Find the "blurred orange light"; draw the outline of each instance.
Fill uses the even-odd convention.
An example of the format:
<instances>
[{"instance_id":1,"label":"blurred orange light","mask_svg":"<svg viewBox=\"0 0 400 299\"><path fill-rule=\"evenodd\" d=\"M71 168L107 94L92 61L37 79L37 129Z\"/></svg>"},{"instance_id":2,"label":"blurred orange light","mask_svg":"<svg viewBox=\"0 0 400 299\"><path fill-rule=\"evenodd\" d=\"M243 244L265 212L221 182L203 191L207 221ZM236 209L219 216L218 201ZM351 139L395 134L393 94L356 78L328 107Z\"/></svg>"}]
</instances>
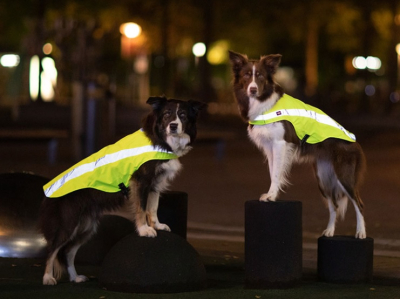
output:
<instances>
[{"instance_id":1,"label":"blurred orange light","mask_svg":"<svg viewBox=\"0 0 400 299\"><path fill-rule=\"evenodd\" d=\"M120 26L120 33L124 35L129 38L134 38L138 37L141 33L142 29L141 28L138 24L131 22L127 22L129 23L125 23Z\"/></svg>"},{"instance_id":2,"label":"blurred orange light","mask_svg":"<svg viewBox=\"0 0 400 299\"><path fill-rule=\"evenodd\" d=\"M44 54L48 55L52 53L53 49L53 45L52 47L51 43L46 43L43 47L42 49Z\"/></svg>"}]
</instances>

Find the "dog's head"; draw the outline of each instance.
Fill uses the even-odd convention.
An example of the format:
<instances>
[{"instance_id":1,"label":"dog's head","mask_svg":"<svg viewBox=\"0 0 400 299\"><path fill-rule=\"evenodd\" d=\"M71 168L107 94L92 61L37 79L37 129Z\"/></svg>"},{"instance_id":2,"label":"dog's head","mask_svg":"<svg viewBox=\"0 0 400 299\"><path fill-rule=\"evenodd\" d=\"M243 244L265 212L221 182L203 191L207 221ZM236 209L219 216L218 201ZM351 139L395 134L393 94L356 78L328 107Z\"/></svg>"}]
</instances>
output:
<instances>
[{"instance_id":1,"label":"dog's head","mask_svg":"<svg viewBox=\"0 0 400 299\"><path fill-rule=\"evenodd\" d=\"M201 102L192 100L186 101L171 99L170 100L163 96L161 97L150 97L146 103L152 106L152 112L144 119L143 128L154 144L160 145L168 148L166 144L174 150L175 142L182 142L177 140L184 138L188 139L185 146L190 144L195 140L197 133L197 128L196 124L199 111L207 105Z\"/></svg>"},{"instance_id":2,"label":"dog's head","mask_svg":"<svg viewBox=\"0 0 400 299\"><path fill-rule=\"evenodd\" d=\"M239 105L241 116L247 120L249 119L249 98L255 99L261 102L268 101L274 93L278 93L280 96L284 93L282 89L274 80L274 75L276 72L282 57L280 54L275 54L263 56L258 60L251 60L245 55L229 51L229 55L232 66L234 80L233 84L234 88L234 93Z\"/></svg>"}]
</instances>

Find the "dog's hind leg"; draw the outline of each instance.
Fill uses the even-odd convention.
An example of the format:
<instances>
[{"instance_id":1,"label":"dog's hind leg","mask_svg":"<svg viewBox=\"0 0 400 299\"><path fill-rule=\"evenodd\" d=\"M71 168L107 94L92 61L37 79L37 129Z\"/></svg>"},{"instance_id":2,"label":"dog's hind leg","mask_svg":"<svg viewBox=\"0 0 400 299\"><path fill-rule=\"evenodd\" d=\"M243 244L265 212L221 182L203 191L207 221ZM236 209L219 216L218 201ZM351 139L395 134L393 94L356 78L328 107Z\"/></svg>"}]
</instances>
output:
<instances>
[{"instance_id":1,"label":"dog's hind leg","mask_svg":"<svg viewBox=\"0 0 400 299\"><path fill-rule=\"evenodd\" d=\"M365 239L367 235L366 236L366 231L364 218L362 213L358 204L361 201L357 199L355 200L352 199L353 204L356 212L357 223L356 234L355 236L356 238ZM356 194L356 198L359 198L359 196L360 195Z\"/></svg>"},{"instance_id":2,"label":"dog's hind leg","mask_svg":"<svg viewBox=\"0 0 400 299\"><path fill-rule=\"evenodd\" d=\"M77 283L84 282L88 280L88 278L86 276L82 275L78 275L75 268L74 264L74 260L77 252L81 245L82 244L75 244L69 251L67 254L67 269L69 276L70 281L73 281Z\"/></svg>"},{"instance_id":3,"label":"dog's hind leg","mask_svg":"<svg viewBox=\"0 0 400 299\"><path fill-rule=\"evenodd\" d=\"M81 246L86 240L78 242L71 242L73 243L67 245L66 252L66 257L67 269L69 276L69 280L78 283L87 281L88 279L86 276L77 274L74 263L75 257L78 250Z\"/></svg>"},{"instance_id":4,"label":"dog's hind leg","mask_svg":"<svg viewBox=\"0 0 400 299\"><path fill-rule=\"evenodd\" d=\"M356 215L357 224L355 237L357 238L364 239L366 238L366 234L365 221L362 212L363 207L363 203L358 193L358 191L354 191L350 188L349 187L345 188L339 180L338 183L346 195L352 202L355 209Z\"/></svg>"},{"instance_id":5,"label":"dog's hind leg","mask_svg":"<svg viewBox=\"0 0 400 299\"><path fill-rule=\"evenodd\" d=\"M55 285L57 284L57 280L54 276L54 270L56 266L56 277L60 278L62 271L61 266L57 260L57 256L59 251L65 244L65 243L58 247L54 250L50 252L48 258L46 262L45 272L43 278L43 285Z\"/></svg>"},{"instance_id":6,"label":"dog's hind leg","mask_svg":"<svg viewBox=\"0 0 400 299\"><path fill-rule=\"evenodd\" d=\"M329 210L329 221L327 227L323 232L322 235L327 237L331 237L334 236L336 221L337 217L336 208L333 203L332 200L328 198L327 201L328 206Z\"/></svg>"},{"instance_id":7,"label":"dog's hind leg","mask_svg":"<svg viewBox=\"0 0 400 299\"><path fill-rule=\"evenodd\" d=\"M314 169L316 177L318 181L320 191L324 198L326 199L329 211L329 219L327 227L323 232L322 235L329 237L331 237L334 235L336 222L338 214L338 199L342 197L341 193L338 189L337 181L338 181L331 162L323 159L318 159L314 164ZM344 201L341 203L342 209L341 207L340 212L344 210L344 206L345 202Z\"/></svg>"}]
</instances>

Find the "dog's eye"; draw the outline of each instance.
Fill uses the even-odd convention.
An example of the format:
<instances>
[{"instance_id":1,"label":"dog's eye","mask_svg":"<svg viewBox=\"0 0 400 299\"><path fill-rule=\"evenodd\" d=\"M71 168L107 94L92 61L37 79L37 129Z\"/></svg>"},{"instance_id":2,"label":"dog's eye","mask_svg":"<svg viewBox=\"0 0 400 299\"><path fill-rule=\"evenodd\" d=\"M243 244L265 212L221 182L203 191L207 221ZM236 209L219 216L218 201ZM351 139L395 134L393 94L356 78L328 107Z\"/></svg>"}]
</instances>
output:
<instances>
[{"instance_id":1,"label":"dog's eye","mask_svg":"<svg viewBox=\"0 0 400 299\"><path fill-rule=\"evenodd\" d=\"M163 115L164 118L166 119L170 117L171 116L171 112L169 111L165 111Z\"/></svg>"},{"instance_id":2,"label":"dog's eye","mask_svg":"<svg viewBox=\"0 0 400 299\"><path fill-rule=\"evenodd\" d=\"M186 112L182 111L183 112L179 112L179 114L178 114L180 119L186 119Z\"/></svg>"},{"instance_id":3,"label":"dog's eye","mask_svg":"<svg viewBox=\"0 0 400 299\"><path fill-rule=\"evenodd\" d=\"M250 78L251 76L251 72L248 72L244 74L244 78Z\"/></svg>"},{"instance_id":4,"label":"dog's eye","mask_svg":"<svg viewBox=\"0 0 400 299\"><path fill-rule=\"evenodd\" d=\"M256 75L256 77L262 79L263 77L263 75L261 73L257 72Z\"/></svg>"}]
</instances>

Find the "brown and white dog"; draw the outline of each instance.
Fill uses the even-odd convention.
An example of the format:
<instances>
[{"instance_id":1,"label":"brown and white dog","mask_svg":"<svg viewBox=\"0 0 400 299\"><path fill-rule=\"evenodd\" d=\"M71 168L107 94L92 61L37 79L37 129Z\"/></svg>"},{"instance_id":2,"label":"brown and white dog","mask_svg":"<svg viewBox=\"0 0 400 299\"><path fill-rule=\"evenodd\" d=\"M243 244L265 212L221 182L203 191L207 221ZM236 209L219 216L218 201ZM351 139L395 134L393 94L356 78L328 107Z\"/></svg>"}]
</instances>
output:
<instances>
[{"instance_id":1,"label":"brown and white dog","mask_svg":"<svg viewBox=\"0 0 400 299\"><path fill-rule=\"evenodd\" d=\"M139 236L156 237L156 230L163 230L170 231L168 226L159 222L157 216L159 194L167 188L169 183L182 168L178 158L168 160L150 160L144 163L133 173L129 173L129 191L125 189L119 192L110 193L90 188L80 189L57 198L45 197L42 204L39 221L39 227L47 242L48 256L43 281L43 285L55 285L65 269L68 271L70 281L83 282L87 280L86 276L77 274L74 264L74 260L77 250L95 233L102 215L116 215L121 216L135 223ZM147 102L154 110L143 119L142 130L149 140L152 146L159 148L163 151L175 153L175 157L180 157L189 151L197 135L196 124L198 112L206 105L200 102L192 101L168 100L164 97L150 97ZM113 176L119 176L119 170L112 170ZM131 162L124 159L124 163Z\"/></svg>"},{"instance_id":2,"label":"brown and white dog","mask_svg":"<svg viewBox=\"0 0 400 299\"><path fill-rule=\"evenodd\" d=\"M291 122L283 120L261 125L248 125L248 136L265 155L268 161L271 180L270 190L260 196L260 201L275 201L283 187L288 183L287 177L293 162L302 162L309 161L313 163L314 169L322 195L326 199L330 215L327 227L322 234L329 237L334 235L337 216L344 218L349 198L355 207L357 221L356 238L366 238L366 232L364 218L362 213L363 205L358 189L365 171L365 158L359 143L333 138L329 138L319 143L313 144L302 142L297 135ZM260 115L271 109L281 98L284 94L283 88L275 82L274 77L281 59L281 54L263 56L258 60L251 60L245 55L229 51L230 60L232 65L234 79L233 84L234 93L242 118L248 122L253 121Z\"/></svg>"}]
</instances>

